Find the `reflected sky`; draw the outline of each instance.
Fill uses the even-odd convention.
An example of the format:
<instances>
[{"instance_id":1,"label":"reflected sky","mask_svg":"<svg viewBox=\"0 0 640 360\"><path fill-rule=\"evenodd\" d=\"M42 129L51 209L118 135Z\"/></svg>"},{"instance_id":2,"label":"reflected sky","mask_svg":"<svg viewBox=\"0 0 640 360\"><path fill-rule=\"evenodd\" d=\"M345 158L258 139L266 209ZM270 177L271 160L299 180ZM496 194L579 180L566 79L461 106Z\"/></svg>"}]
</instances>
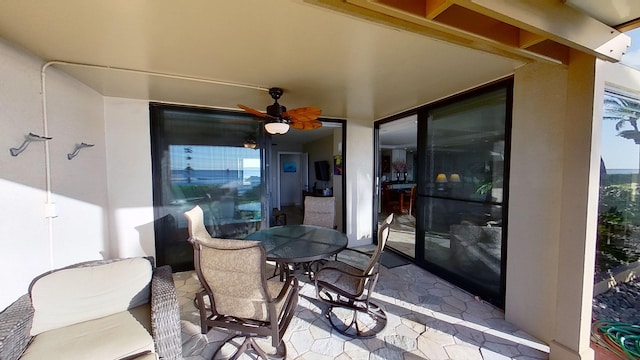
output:
<instances>
[{"instance_id":1,"label":"reflected sky","mask_svg":"<svg viewBox=\"0 0 640 360\"><path fill-rule=\"evenodd\" d=\"M640 70L640 28L629 31L625 33L631 37L631 45L628 50L626 54L622 57L621 61L622 63L634 68Z\"/></svg>"},{"instance_id":2,"label":"reflected sky","mask_svg":"<svg viewBox=\"0 0 640 360\"><path fill-rule=\"evenodd\" d=\"M259 176L260 164L260 151L255 149L249 149L241 147L198 145L169 145L170 154L171 170L183 170L188 167L197 170L249 170L258 171Z\"/></svg>"}]
</instances>

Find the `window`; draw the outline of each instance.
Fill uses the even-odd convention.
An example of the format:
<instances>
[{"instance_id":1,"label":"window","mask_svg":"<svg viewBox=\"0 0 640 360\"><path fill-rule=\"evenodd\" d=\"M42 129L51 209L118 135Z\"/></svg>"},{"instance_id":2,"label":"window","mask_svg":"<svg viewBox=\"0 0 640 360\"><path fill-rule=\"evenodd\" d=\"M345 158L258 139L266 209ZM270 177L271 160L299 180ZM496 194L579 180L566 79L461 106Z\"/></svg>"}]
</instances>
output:
<instances>
[{"instance_id":1,"label":"window","mask_svg":"<svg viewBox=\"0 0 640 360\"><path fill-rule=\"evenodd\" d=\"M640 116L640 100L617 91L606 90L604 100L600 172L600 185L596 264L596 276L605 275L610 272L617 274L617 269L640 259L640 234L639 230L640 220L640 188L638 187L640 170L640 132L637 121Z\"/></svg>"},{"instance_id":2,"label":"window","mask_svg":"<svg viewBox=\"0 0 640 360\"><path fill-rule=\"evenodd\" d=\"M154 193L156 256L159 265L169 264L177 271L193 269L191 245L187 242L188 236L187 223L183 213L198 205L203 209L206 226L212 236L223 238L242 238L260 228L267 212L263 197L265 187L263 171L264 165L264 138L261 123L244 114L152 104L151 108ZM255 148L250 147L251 141L259 146Z\"/></svg>"}]
</instances>

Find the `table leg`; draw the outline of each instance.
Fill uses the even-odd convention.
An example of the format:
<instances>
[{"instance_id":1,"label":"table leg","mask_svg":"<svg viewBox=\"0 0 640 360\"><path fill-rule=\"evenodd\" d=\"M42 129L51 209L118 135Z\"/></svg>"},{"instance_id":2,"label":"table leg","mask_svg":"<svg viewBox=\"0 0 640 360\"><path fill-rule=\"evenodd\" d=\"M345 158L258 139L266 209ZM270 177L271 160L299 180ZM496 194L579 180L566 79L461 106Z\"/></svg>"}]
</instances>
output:
<instances>
[{"instance_id":1,"label":"table leg","mask_svg":"<svg viewBox=\"0 0 640 360\"><path fill-rule=\"evenodd\" d=\"M276 263L276 267L279 271L279 278L281 282L285 281L288 277L289 279L290 273L289 264L285 263Z\"/></svg>"}]
</instances>

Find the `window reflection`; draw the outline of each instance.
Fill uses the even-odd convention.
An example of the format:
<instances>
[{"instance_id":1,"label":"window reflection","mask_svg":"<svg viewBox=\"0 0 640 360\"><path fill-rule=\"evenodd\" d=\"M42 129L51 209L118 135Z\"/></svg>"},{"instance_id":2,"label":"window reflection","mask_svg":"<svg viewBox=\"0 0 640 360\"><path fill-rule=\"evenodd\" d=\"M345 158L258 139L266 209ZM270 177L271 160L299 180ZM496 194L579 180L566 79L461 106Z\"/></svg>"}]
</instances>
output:
<instances>
[{"instance_id":1,"label":"window reflection","mask_svg":"<svg viewBox=\"0 0 640 360\"><path fill-rule=\"evenodd\" d=\"M425 260L465 284L465 287L499 305L503 295L502 282L503 206L504 192L507 89L498 90L430 110L427 125L425 181L419 195L424 195L420 203L424 213Z\"/></svg>"},{"instance_id":2,"label":"window reflection","mask_svg":"<svg viewBox=\"0 0 640 360\"><path fill-rule=\"evenodd\" d=\"M220 225L246 220L260 221L261 217L260 189L261 185L259 152L252 149L233 147L192 145L170 145L171 197L169 204L182 207L186 204L199 204L205 213L205 225L212 226L217 235L221 237Z\"/></svg>"},{"instance_id":3,"label":"window reflection","mask_svg":"<svg viewBox=\"0 0 640 360\"><path fill-rule=\"evenodd\" d=\"M203 209L205 225L212 236L222 238L243 238L260 228L265 218L262 199L266 197L263 173L264 136L260 122L246 116L211 110L157 105L151 105L152 127L152 148L153 162L156 257L159 265L169 264L177 271L193 269L193 251L188 241L187 222L183 213L198 205ZM255 148L245 147L248 139L255 139Z\"/></svg>"},{"instance_id":4,"label":"window reflection","mask_svg":"<svg viewBox=\"0 0 640 360\"><path fill-rule=\"evenodd\" d=\"M600 172L600 190L598 216L597 248L595 269L596 275L603 277L611 273L615 274L622 268L640 259L640 190L639 186L640 166L640 133L637 122L640 117L640 100L621 91L610 89L605 92L603 114Z\"/></svg>"}]
</instances>

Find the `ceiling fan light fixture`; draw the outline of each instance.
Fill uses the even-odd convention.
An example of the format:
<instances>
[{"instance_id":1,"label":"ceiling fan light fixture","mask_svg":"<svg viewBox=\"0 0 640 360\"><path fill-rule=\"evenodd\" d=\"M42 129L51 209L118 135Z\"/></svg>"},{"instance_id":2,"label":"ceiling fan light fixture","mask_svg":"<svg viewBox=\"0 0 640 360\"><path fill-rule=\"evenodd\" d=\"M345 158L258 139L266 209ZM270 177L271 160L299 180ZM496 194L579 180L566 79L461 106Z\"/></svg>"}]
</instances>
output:
<instances>
[{"instance_id":1,"label":"ceiling fan light fixture","mask_svg":"<svg viewBox=\"0 0 640 360\"><path fill-rule=\"evenodd\" d=\"M266 120L264 127L266 132L270 134L284 134L288 132L291 127L300 130L312 130L322 126L322 122L317 120L321 113L321 109L314 107L305 107L297 108L287 111L286 107L278 103L278 99L283 95L283 89L275 87L269 89L269 94L275 100L272 105L267 106L266 113L259 111L244 105L238 104L238 107L255 116Z\"/></svg>"},{"instance_id":2,"label":"ceiling fan light fixture","mask_svg":"<svg viewBox=\"0 0 640 360\"><path fill-rule=\"evenodd\" d=\"M244 144L243 143L244 148L252 149L256 149L257 147L257 143L256 139L252 136L250 136L246 138Z\"/></svg>"},{"instance_id":3,"label":"ceiling fan light fixture","mask_svg":"<svg viewBox=\"0 0 640 360\"><path fill-rule=\"evenodd\" d=\"M281 121L277 121L266 123L264 127L266 131L270 134L284 134L288 132L290 126L289 125L286 121L280 120Z\"/></svg>"}]
</instances>

